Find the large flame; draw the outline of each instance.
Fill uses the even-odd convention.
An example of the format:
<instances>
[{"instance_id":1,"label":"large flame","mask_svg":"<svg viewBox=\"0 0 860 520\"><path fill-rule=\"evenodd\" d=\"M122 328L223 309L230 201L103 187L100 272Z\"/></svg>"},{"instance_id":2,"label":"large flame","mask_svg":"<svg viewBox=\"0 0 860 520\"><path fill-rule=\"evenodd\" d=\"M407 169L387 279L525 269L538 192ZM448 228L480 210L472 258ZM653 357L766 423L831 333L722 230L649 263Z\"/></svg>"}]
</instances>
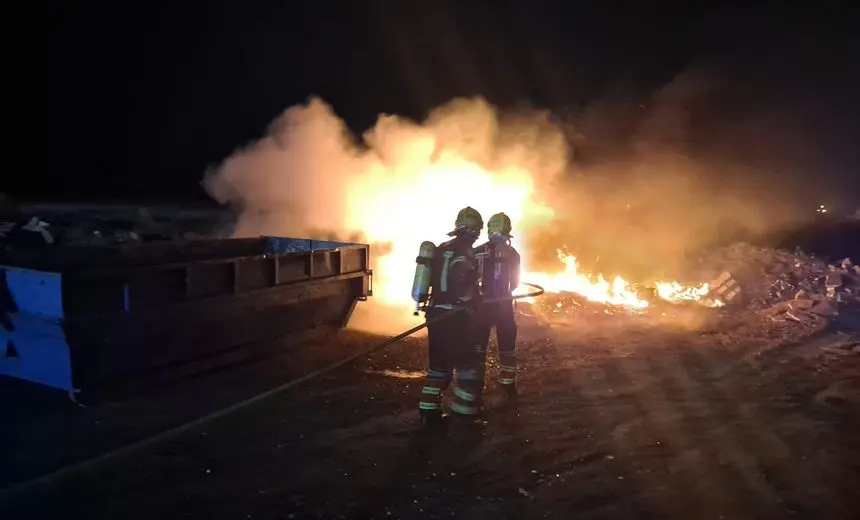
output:
<instances>
[{"instance_id":1,"label":"large flame","mask_svg":"<svg viewBox=\"0 0 860 520\"><path fill-rule=\"evenodd\" d=\"M579 273L576 258L559 250L559 258L565 269L553 274L538 272L525 272L525 279L544 287L547 292L570 292L578 294L591 301L615 305L621 305L636 308L644 308L648 306L648 301L639 297L629 282L616 275L611 282L606 280L602 274L595 276L585 273Z\"/></svg>"},{"instance_id":2,"label":"large flame","mask_svg":"<svg viewBox=\"0 0 860 520\"><path fill-rule=\"evenodd\" d=\"M314 97L306 105L287 108L261 140L232 154L222 165L207 174L204 185L214 199L244 209L233 233L238 237L262 235L301 236L323 231L346 238L359 231L367 242L387 246L374 249L374 302L387 305L363 306L367 309L395 306L398 310L414 306L409 293L421 241L444 242L458 211L467 206L475 207L487 220L493 213L504 212L512 219L514 242L524 262L521 280L540 284L550 292L573 292L595 302L640 309L650 306L641 288L617 276L610 280L601 275L581 272L576 257L561 252L557 268L542 273L530 268L528 258L543 257L546 251L529 251L525 245L540 242L543 247L565 247L548 241L548 227L558 220L592 223L596 234L605 233L597 208L607 202L599 183L592 186L593 196L581 182L575 187L559 180L570 178L569 149L567 135L539 112L502 121L494 109L482 100L455 100L436 110L420 125L394 116L381 116L374 127L364 134L360 146L349 138L345 123L322 101ZM656 286L656 295L670 301L698 300L707 294L708 286L689 287L669 280ZM629 244L632 237L647 241L640 233L612 234L629 247L613 248L620 252L636 250L640 243ZM637 195L640 201L662 196L663 188L652 193L638 184ZM654 245L668 260L677 248L664 243ZM648 225L665 231L674 212ZM691 234L681 230L676 242ZM648 186L663 177L650 176ZM566 235L581 236L581 228Z\"/></svg>"},{"instance_id":3,"label":"large flame","mask_svg":"<svg viewBox=\"0 0 860 520\"><path fill-rule=\"evenodd\" d=\"M550 210L533 201L533 181L528 172L513 168L491 174L478 165L453 154L443 154L437 161L420 165L412 175L389 175L388 171L379 172L378 178L362 178L351 186L348 214L349 226L364 230L374 241L391 243L391 251L377 260L374 283L374 298L393 304L411 304L410 289L414 272L416 254L422 241L431 240L438 244L446 239L446 234L452 230L457 212L468 205L477 209L486 221L492 213L504 211L516 225L527 215L553 214ZM521 246L525 230L517 229L517 234L521 234L514 245L523 252Z\"/></svg>"},{"instance_id":4,"label":"large flame","mask_svg":"<svg viewBox=\"0 0 860 520\"><path fill-rule=\"evenodd\" d=\"M569 292L579 294L590 301L639 309L648 307L649 303L630 282L617 275L609 281L603 275L579 272L576 257L559 250L559 270L554 273L531 271L525 262L529 255L524 245L530 229L522 223L529 222L536 226L553 216L552 210L534 201L533 181L528 172L513 168L498 172L489 172L455 154L443 155L437 161L423 164L417 174L392 176L389 171L380 171L377 177L354 182L350 189L348 216L350 226L363 230L376 241L387 242L392 246L390 252L377 259L374 286L374 298L389 304L408 306L414 305L409 296L415 265L415 257L421 242L428 239L440 243L453 227L454 216L465 206L475 207L486 220L491 214L503 211L511 217L513 224L513 244L520 252L524 262L522 281L538 284L551 293ZM708 285L688 286L672 281L656 283L655 291L659 297L671 302L700 300L708 294ZM520 287L516 294L526 294L527 288Z\"/></svg>"}]
</instances>

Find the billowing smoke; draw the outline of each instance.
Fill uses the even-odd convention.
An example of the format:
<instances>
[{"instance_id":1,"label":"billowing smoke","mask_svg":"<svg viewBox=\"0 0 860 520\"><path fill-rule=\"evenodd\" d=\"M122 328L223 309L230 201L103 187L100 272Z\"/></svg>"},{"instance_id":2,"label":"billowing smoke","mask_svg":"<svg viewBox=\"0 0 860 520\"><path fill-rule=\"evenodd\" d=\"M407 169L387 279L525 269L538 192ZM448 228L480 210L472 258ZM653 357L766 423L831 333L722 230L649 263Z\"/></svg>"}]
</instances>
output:
<instances>
[{"instance_id":1,"label":"billowing smoke","mask_svg":"<svg viewBox=\"0 0 860 520\"><path fill-rule=\"evenodd\" d=\"M323 100L313 97L305 104L287 109L260 140L236 152L205 177L204 186L213 198L239 211L235 236L275 235L362 240L372 243L379 301L408 297L415 252L421 240L441 241L452 225L457 209L469 204L488 216L501 210L514 217L514 229L531 270L557 270L556 248L566 247L577 255L586 268L641 280L680 276L685 254L715 241L728 232L764 233L790 222L796 215L784 191L760 180L768 176L739 165L696 138L702 126L696 118L707 112L720 85L705 73L684 74L646 100L608 100L589 107L572 120L559 121L546 111L501 112L482 99L456 99L435 110L421 123L383 114L359 141ZM405 324L385 318L385 333ZM409 316L401 304L396 312Z\"/></svg>"}]
</instances>

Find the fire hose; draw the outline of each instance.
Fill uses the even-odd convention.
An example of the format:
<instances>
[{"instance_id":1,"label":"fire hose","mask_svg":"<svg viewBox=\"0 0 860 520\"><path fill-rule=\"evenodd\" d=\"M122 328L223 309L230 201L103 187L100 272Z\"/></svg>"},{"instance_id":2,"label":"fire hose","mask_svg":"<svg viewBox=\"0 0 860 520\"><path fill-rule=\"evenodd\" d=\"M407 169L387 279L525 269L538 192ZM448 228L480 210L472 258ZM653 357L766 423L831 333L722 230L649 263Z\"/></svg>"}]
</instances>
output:
<instances>
[{"instance_id":1,"label":"fire hose","mask_svg":"<svg viewBox=\"0 0 860 520\"><path fill-rule=\"evenodd\" d=\"M460 312L465 312L469 309L466 307L462 307L452 309L429 320L382 342L370 348L322 369L316 373L310 374L307 379L299 378L305 380L311 379L318 375L385 348L425 328L429 325L447 319ZM480 301L480 305L499 303L533 297L539 296L545 293L544 288L536 284L525 283L521 284L533 288L534 292L513 296L508 296L492 298Z\"/></svg>"},{"instance_id":2,"label":"fire hose","mask_svg":"<svg viewBox=\"0 0 860 520\"><path fill-rule=\"evenodd\" d=\"M204 424L238 411L276 395L345 365L383 349L425 328L430 324L445 320L458 313L468 311L469 307L459 307L448 311L360 352L249 398L201 417L111 451L16 485L0 491L0 499L4 500L29 489L91 469L95 468L113 460L128 456L147 446L153 445L194 429ZM544 288L536 284L522 283L535 291L525 294L492 298L480 301L480 305L498 303L539 296L545 293Z\"/></svg>"}]
</instances>

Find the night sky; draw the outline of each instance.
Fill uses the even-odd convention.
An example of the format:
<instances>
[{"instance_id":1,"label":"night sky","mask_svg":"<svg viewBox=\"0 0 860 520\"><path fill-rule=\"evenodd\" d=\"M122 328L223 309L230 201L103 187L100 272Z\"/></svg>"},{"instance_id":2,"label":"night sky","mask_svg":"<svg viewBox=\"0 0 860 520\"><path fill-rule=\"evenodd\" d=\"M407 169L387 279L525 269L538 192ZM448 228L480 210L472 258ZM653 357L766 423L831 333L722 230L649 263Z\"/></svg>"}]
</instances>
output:
<instances>
[{"instance_id":1,"label":"night sky","mask_svg":"<svg viewBox=\"0 0 860 520\"><path fill-rule=\"evenodd\" d=\"M318 94L357 132L367 128L382 111L421 119L432 108L457 96L480 95L502 108L529 105L548 108L560 114L575 114L604 99L637 103L686 70L704 70L721 85L698 111L708 122L690 140L760 167L783 171L787 183L816 177L842 195L858 191L860 168L860 68L856 9L821 2L813 9L709 7L679 1L676 8L611 8L612 2L355 0L302 2L35 2L33 18L20 18L29 28L32 68L23 79L26 120L19 125L29 145L11 151L29 166L6 171L2 191L31 199L123 200L157 202L207 200L199 184L205 169L258 136L283 109Z\"/></svg>"}]
</instances>

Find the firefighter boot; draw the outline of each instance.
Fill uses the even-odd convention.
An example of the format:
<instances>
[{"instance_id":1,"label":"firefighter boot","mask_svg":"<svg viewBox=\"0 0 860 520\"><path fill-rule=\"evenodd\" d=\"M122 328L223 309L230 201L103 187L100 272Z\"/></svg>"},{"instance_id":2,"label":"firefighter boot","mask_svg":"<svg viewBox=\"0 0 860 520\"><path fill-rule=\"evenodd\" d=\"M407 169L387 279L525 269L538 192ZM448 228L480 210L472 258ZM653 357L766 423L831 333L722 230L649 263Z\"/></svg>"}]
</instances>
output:
<instances>
[{"instance_id":1,"label":"firefighter boot","mask_svg":"<svg viewBox=\"0 0 860 520\"><path fill-rule=\"evenodd\" d=\"M422 430L430 432L437 432L445 429L447 416L443 414L441 410L431 410L433 411L422 410L420 414Z\"/></svg>"},{"instance_id":2,"label":"firefighter boot","mask_svg":"<svg viewBox=\"0 0 860 520\"><path fill-rule=\"evenodd\" d=\"M504 384L500 385L503 391L503 396L504 394L506 400L513 402L518 398L518 392L516 383L511 383L509 384Z\"/></svg>"}]
</instances>

